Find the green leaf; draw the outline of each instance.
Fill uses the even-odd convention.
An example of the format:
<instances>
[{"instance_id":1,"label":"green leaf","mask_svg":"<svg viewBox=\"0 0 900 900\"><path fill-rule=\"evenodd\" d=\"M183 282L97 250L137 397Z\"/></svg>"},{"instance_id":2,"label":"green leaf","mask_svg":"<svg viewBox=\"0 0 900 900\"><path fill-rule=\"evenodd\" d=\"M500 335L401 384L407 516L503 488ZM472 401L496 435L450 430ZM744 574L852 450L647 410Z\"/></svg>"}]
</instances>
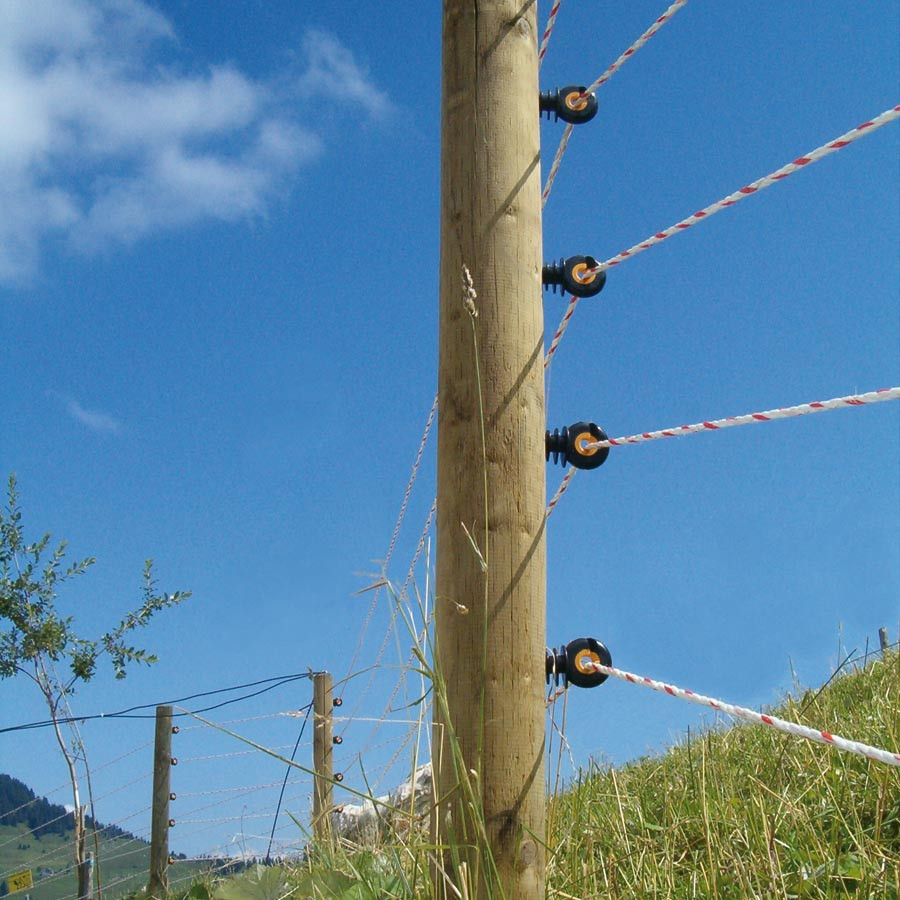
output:
<instances>
[{"instance_id":1,"label":"green leaf","mask_svg":"<svg viewBox=\"0 0 900 900\"><path fill-rule=\"evenodd\" d=\"M267 867L257 864L250 874L234 878L218 886L213 894L214 900L283 900L284 896L289 896L291 892L283 871L279 868Z\"/></svg>"}]
</instances>

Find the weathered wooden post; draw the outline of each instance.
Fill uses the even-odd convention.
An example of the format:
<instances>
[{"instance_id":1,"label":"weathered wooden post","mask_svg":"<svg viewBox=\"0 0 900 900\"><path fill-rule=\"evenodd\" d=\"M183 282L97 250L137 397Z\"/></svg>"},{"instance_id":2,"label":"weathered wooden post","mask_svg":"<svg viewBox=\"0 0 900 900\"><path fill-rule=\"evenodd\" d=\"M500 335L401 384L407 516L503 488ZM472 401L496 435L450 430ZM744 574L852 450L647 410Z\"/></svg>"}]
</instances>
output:
<instances>
[{"instance_id":1,"label":"weathered wooden post","mask_svg":"<svg viewBox=\"0 0 900 900\"><path fill-rule=\"evenodd\" d=\"M436 679L434 761L437 796L444 800L433 819L435 845L456 844L436 868L437 896L460 896L446 885L469 878L479 900L504 896L509 900L543 900L545 812L544 774L545 562L545 494L542 265L536 3L519 0L443 0L443 36L439 409L435 638ZM463 267L469 270L477 299L465 303Z\"/></svg>"},{"instance_id":2,"label":"weathered wooden post","mask_svg":"<svg viewBox=\"0 0 900 900\"><path fill-rule=\"evenodd\" d=\"M78 861L77 868L78 895L79 900L93 900L93 854L86 853L86 813L87 807L83 805L76 811L79 821L78 838Z\"/></svg>"},{"instance_id":3,"label":"weathered wooden post","mask_svg":"<svg viewBox=\"0 0 900 900\"><path fill-rule=\"evenodd\" d=\"M879 636L880 648L881 652L883 653L888 650L889 646L889 642L887 634L887 631L885 627L881 627L878 632Z\"/></svg>"},{"instance_id":4,"label":"weathered wooden post","mask_svg":"<svg viewBox=\"0 0 900 900\"><path fill-rule=\"evenodd\" d=\"M315 773L313 811L313 831L316 842L319 846L328 846L332 840L331 817L333 806L333 783L334 779L333 764L333 679L331 673L322 672L313 674L314 697L313 702L314 727L313 738L313 760Z\"/></svg>"},{"instance_id":5,"label":"weathered wooden post","mask_svg":"<svg viewBox=\"0 0 900 900\"><path fill-rule=\"evenodd\" d=\"M165 705L156 707L156 720L153 780L153 797L151 819L150 874L149 895L152 900L163 900L167 893L168 883L170 777L172 762L172 707Z\"/></svg>"}]
</instances>

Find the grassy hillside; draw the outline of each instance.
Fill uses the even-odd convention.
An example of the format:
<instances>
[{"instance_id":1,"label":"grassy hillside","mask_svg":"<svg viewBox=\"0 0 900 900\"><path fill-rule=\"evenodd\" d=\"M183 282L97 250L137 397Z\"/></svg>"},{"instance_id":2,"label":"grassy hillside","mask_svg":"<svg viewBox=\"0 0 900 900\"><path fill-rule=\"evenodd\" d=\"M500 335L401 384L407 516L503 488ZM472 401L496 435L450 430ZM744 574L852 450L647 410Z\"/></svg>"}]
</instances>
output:
<instances>
[{"instance_id":1,"label":"grassy hillside","mask_svg":"<svg viewBox=\"0 0 900 900\"><path fill-rule=\"evenodd\" d=\"M681 742L664 754L616 769L594 767L550 802L547 897L560 900L658 900L774 898L900 900L900 770L758 726L723 727ZM374 852L343 849L335 856L286 870L265 869L218 884L197 884L186 897L237 900L253 897L431 900L430 870L435 853L420 830L406 828ZM790 697L774 714L885 749L900 748L900 656L895 652L837 678L823 690Z\"/></svg>"},{"instance_id":2,"label":"grassy hillside","mask_svg":"<svg viewBox=\"0 0 900 900\"><path fill-rule=\"evenodd\" d=\"M5 874L30 868L35 886L27 892L32 900L61 900L76 894L77 881L72 862L72 835L46 834L36 839L24 825L0 826L0 872ZM149 869L149 845L140 840L124 837L116 837L101 841L100 862L103 884L115 886L108 890L104 889L104 897L113 900L126 894L147 881ZM23 898L24 892L11 896Z\"/></svg>"},{"instance_id":3,"label":"grassy hillside","mask_svg":"<svg viewBox=\"0 0 900 900\"><path fill-rule=\"evenodd\" d=\"M551 865L551 883L558 895L585 898L729 898L774 897L829 898L847 897L897 899L900 895L900 770L761 727L748 724L686 740L662 756L617 769L587 772L571 790L552 804L554 858ZM895 652L861 670L842 675L820 693L811 691L787 701L776 715L885 749L900 748L900 658Z\"/></svg>"}]
</instances>

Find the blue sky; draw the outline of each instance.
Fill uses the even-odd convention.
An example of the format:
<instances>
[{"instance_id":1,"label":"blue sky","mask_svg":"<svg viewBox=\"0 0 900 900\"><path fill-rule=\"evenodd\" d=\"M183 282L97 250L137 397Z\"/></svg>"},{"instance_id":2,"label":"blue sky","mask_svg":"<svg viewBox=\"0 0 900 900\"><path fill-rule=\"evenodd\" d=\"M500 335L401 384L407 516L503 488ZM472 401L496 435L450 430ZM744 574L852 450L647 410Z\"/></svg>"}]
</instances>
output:
<instances>
[{"instance_id":1,"label":"blue sky","mask_svg":"<svg viewBox=\"0 0 900 900\"><path fill-rule=\"evenodd\" d=\"M79 713L108 711L308 669L346 674L372 595L355 596L381 567L436 387L440 123L440 14L437 5L397 0L375 14L359 0L305 4L236 0L220 7L172 0L7 0L0 11L0 302L5 337L0 452L4 473L17 472L27 527L68 540L73 557L96 555L98 564L60 598L86 632L100 631L137 600L142 562L153 556L161 588L193 590L193 598L142 636L161 663L116 685L104 675L72 700ZM549 522L548 644L590 634L606 642L621 667L750 706L774 702L793 680L816 685L829 676L842 647L863 650L885 625L896 640L900 592L899 404L889 404L615 450L601 470L580 474ZM897 122L617 268L599 298L581 303L547 378L550 429L588 418L617 436L900 384L898 127ZM896 2L723 4L693 0L598 91L599 116L576 131L544 213L544 258L586 253L605 259L898 103L900 8ZM574 760L625 760L661 748L701 718L695 708L620 683L569 697L568 734ZM592 81L664 10L665 3L564 2L541 74L541 88ZM63 766L47 731L0 735L2 768L44 793L65 782ZM428 446L387 575L402 584L435 492L434 440ZM101 761L150 739L151 722L86 723L87 748ZM5 724L45 717L28 683L0 683ZM236 716L295 708L308 700L305 681L233 707ZM377 718L397 676L386 668L366 696L350 681L344 706ZM390 614L381 598L357 665L373 663ZM116 822L150 796L119 792L97 816ZM230 823L185 842L191 853L229 840ZM563 127L545 121L541 128L545 172ZM545 295L546 330L552 333L565 307L557 295ZM362 724L344 740L348 756L370 741ZM123 764L135 778L151 768L146 750ZM368 767L384 765L397 743L372 749ZM384 662L405 659L409 641L403 634ZM249 762L237 779L270 781ZM272 742L296 740L296 719L287 728ZM564 472L548 469L549 491Z\"/></svg>"}]
</instances>

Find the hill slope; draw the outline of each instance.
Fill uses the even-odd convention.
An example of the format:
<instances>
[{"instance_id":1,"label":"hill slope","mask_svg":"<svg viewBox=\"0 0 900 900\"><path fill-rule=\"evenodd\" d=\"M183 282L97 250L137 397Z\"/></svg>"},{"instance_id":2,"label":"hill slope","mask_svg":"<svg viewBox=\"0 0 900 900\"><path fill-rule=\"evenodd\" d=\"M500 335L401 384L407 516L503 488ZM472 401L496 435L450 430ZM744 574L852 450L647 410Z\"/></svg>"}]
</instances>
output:
<instances>
[{"instance_id":1,"label":"hill slope","mask_svg":"<svg viewBox=\"0 0 900 900\"><path fill-rule=\"evenodd\" d=\"M592 770L552 805L553 839L560 852L551 865L551 882L557 891L581 898L710 897L743 899L753 897L853 897L895 900L900 896L900 770L758 726L738 726L688 738L664 755L618 769ZM775 715L889 750L900 748L900 657L895 651L861 669L842 675L820 692L808 691L780 706Z\"/></svg>"}]
</instances>

